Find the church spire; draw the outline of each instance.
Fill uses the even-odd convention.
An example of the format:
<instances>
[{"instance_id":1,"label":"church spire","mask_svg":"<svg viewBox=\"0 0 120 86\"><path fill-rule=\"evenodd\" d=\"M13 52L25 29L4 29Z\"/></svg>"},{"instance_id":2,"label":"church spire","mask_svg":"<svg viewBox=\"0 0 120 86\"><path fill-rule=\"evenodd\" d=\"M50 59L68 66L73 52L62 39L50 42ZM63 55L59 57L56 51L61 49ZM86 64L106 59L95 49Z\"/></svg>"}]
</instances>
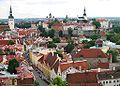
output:
<instances>
[{"instance_id":1,"label":"church spire","mask_svg":"<svg viewBox=\"0 0 120 86\"><path fill-rule=\"evenodd\" d=\"M83 16L88 16L86 14L86 10L84 6L84 12Z\"/></svg>"},{"instance_id":2,"label":"church spire","mask_svg":"<svg viewBox=\"0 0 120 86\"><path fill-rule=\"evenodd\" d=\"M12 14L12 7L10 5L10 11L9 18L14 18Z\"/></svg>"}]
</instances>

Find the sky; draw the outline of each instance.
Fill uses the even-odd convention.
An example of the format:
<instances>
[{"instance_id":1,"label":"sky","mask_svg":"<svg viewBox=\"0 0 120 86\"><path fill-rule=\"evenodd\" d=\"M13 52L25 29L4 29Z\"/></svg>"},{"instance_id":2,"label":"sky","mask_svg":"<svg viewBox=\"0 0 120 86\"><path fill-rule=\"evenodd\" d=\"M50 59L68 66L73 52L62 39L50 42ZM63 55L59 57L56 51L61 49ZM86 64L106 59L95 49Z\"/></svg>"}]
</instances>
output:
<instances>
[{"instance_id":1,"label":"sky","mask_svg":"<svg viewBox=\"0 0 120 86\"><path fill-rule=\"evenodd\" d=\"M68 15L68 17L73 17L82 16L84 7L86 8L86 12L88 17L120 17L120 10L119 12L120 4L120 0L0 0L0 18L8 18L10 5L12 5L13 15L16 18L45 18L50 13L52 13L53 16L58 17L66 17L64 16Z\"/></svg>"}]
</instances>

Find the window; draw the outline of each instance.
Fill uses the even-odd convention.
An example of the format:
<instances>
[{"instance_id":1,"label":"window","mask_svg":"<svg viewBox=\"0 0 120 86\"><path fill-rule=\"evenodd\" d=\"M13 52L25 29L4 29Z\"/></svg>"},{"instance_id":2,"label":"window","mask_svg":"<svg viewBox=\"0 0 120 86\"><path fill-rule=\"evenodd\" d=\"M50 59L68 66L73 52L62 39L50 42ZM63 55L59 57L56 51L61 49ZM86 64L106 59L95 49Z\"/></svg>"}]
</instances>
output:
<instances>
[{"instance_id":1,"label":"window","mask_svg":"<svg viewBox=\"0 0 120 86\"><path fill-rule=\"evenodd\" d=\"M108 84L108 81L106 81L106 84Z\"/></svg>"},{"instance_id":2,"label":"window","mask_svg":"<svg viewBox=\"0 0 120 86\"><path fill-rule=\"evenodd\" d=\"M103 84L105 84L105 81L103 81Z\"/></svg>"},{"instance_id":3,"label":"window","mask_svg":"<svg viewBox=\"0 0 120 86\"><path fill-rule=\"evenodd\" d=\"M119 82L119 80L116 81Z\"/></svg>"},{"instance_id":4,"label":"window","mask_svg":"<svg viewBox=\"0 0 120 86\"><path fill-rule=\"evenodd\" d=\"M115 79L114 82L115 84Z\"/></svg>"},{"instance_id":5,"label":"window","mask_svg":"<svg viewBox=\"0 0 120 86\"><path fill-rule=\"evenodd\" d=\"M111 81L108 82L111 83Z\"/></svg>"}]
</instances>

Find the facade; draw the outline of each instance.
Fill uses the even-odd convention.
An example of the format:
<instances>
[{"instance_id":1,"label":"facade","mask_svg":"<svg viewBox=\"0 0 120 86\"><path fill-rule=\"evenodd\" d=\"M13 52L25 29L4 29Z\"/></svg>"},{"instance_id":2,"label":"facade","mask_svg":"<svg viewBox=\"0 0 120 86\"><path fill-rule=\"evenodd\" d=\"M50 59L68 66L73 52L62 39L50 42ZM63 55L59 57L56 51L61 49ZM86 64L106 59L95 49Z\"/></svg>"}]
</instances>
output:
<instances>
[{"instance_id":1,"label":"facade","mask_svg":"<svg viewBox=\"0 0 120 86\"><path fill-rule=\"evenodd\" d=\"M12 9L10 5L10 14L8 18L8 19L9 28L12 30L14 29L14 18L12 14Z\"/></svg>"},{"instance_id":2,"label":"facade","mask_svg":"<svg viewBox=\"0 0 120 86\"><path fill-rule=\"evenodd\" d=\"M98 73L98 83L99 83L103 86L120 86L120 73L118 72L105 72L101 73Z\"/></svg>"},{"instance_id":3,"label":"facade","mask_svg":"<svg viewBox=\"0 0 120 86\"><path fill-rule=\"evenodd\" d=\"M101 26L101 27L99 28L104 29L112 28L112 25L110 21L105 19L98 19L95 21L100 22Z\"/></svg>"}]
</instances>

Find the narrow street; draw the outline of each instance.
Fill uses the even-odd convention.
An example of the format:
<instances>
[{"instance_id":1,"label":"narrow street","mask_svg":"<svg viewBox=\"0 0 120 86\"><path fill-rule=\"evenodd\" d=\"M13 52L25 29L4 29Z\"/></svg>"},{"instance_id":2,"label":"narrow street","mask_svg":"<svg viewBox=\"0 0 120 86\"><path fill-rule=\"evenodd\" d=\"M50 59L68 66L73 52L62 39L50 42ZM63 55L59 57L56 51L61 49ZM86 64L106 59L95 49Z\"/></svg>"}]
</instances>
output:
<instances>
[{"instance_id":1,"label":"narrow street","mask_svg":"<svg viewBox=\"0 0 120 86\"><path fill-rule=\"evenodd\" d=\"M42 75L40 74L35 70L33 70L33 74L34 74L37 81L39 82L40 86L48 86L48 85L45 81L44 82L40 76Z\"/></svg>"},{"instance_id":2,"label":"narrow street","mask_svg":"<svg viewBox=\"0 0 120 86\"><path fill-rule=\"evenodd\" d=\"M32 71L36 79L39 82L40 86L48 86L50 84L44 79L44 75L41 73L41 71L39 71L36 67L32 65L33 69ZM31 64L30 60L29 60L29 54L27 53L24 55L28 63ZM44 79L44 80L43 80Z\"/></svg>"}]
</instances>

